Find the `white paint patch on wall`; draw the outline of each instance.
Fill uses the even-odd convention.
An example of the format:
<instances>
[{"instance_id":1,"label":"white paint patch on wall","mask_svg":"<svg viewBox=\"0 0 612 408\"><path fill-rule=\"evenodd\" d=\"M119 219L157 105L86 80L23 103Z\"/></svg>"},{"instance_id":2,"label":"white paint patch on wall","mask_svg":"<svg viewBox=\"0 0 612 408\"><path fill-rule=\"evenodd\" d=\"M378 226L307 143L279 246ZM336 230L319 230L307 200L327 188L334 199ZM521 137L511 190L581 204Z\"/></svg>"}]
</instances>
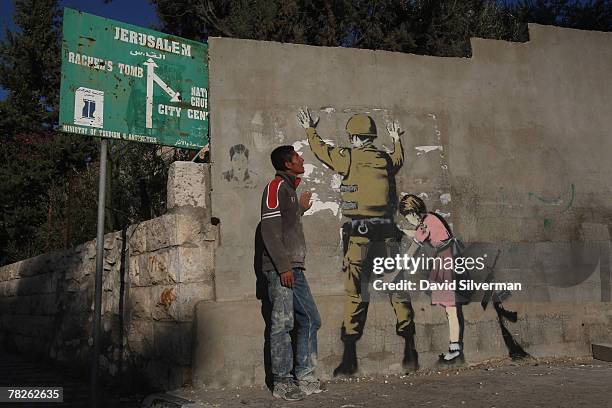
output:
<instances>
[{"instance_id":1,"label":"white paint patch on wall","mask_svg":"<svg viewBox=\"0 0 612 408\"><path fill-rule=\"evenodd\" d=\"M327 113L329 116L337 110L335 108L330 106L331 107L323 107L322 106L321 111Z\"/></svg>"},{"instance_id":2,"label":"white paint patch on wall","mask_svg":"<svg viewBox=\"0 0 612 408\"><path fill-rule=\"evenodd\" d=\"M332 180L330 182L330 188L334 190L339 191L343 177L342 175L336 173L332 176Z\"/></svg>"},{"instance_id":3,"label":"white paint patch on wall","mask_svg":"<svg viewBox=\"0 0 612 408\"><path fill-rule=\"evenodd\" d=\"M340 207L338 203L332 201L324 202L319 199L317 193L312 193L311 199L312 205L310 209L304 213L305 216L314 214L320 211L330 210L334 216L341 216L340 211Z\"/></svg>"},{"instance_id":4,"label":"white paint patch on wall","mask_svg":"<svg viewBox=\"0 0 612 408\"><path fill-rule=\"evenodd\" d=\"M304 140L299 140L291 144L293 145L295 151L299 153L303 147L308 146L309 148L309 143L307 139L302 139ZM335 146L335 142L331 139L324 139L322 138L323 141L328 144L332 146Z\"/></svg>"},{"instance_id":5,"label":"white paint patch on wall","mask_svg":"<svg viewBox=\"0 0 612 408\"><path fill-rule=\"evenodd\" d=\"M440 200L443 205L446 205L451 202L451 197L450 193L445 193L440 195Z\"/></svg>"},{"instance_id":6,"label":"white paint patch on wall","mask_svg":"<svg viewBox=\"0 0 612 408\"><path fill-rule=\"evenodd\" d=\"M443 151L443 147L440 145L429 145L427 146L417 146L416 145L415 150L417 150L417 155L419 155L433 151L438 150Z\"/></svg>"},{"instance_id":7,"label":"white paint patch on wall","mask_svg":"<svg viewBox=\"0 0 612 408\"><path fill-rule=\"evenodd\" d=\"M274 127L275 141L280 144L281 144L284 142L285 138L285 136L282 130L279 126L277 122L275 122Z\"/></svg>"},{"instance_id":8,"label":"white paint patch on wall","mask_svg":"<svg viewBox=\"0 0 612 408\"><path fill-rule=\"evenodd\" d=\"M308 145L308 143L307 139L303 139L305 140L299 140L291 144L296 152L300 153L303 147Z\"/></svg>"},{"instance_id":9,"label":"white paint patch on wall","mask_svg":"<svg viewBox=\"0 0 612 408\"><path fill-rule=\"evenodd\" d=\"M440 210L441 209L436 209L434 212L445 218L449 218L451 215L450 211L449 213L445 213Z\"/></svg>"},{"instance_id":10,"label":"white paint patch on wall","mask_svg":"<svg viewBox=\"0 0 612 408\"><path fill-rule=\"evenodd\" d=\"M262 152L267 150L269 146L267 142L264 137L264 123L263 116L261 111L257 111L253 116L250 123L250 134L252 142L255 147L257 151Z\"/></svg>"},{"instance_id":11,"label":"white paint patch on wall","mask_svg":"<svg viewBox=\"0 0 612 408\"><path fill-rule=\"evenodd\" d=\"M304 166L304 170L305 170L302 176L301 177L305 179L308 179L309 177L317 167L315 165L311 164L306 164L305 162Z\"/></svg>"},{"instance_id":12,"label":"white paint patch on wall","mask_svg":"<svg viewBox=\"0 0 612 408\"><path fill-rule=\"evenodd\" d=\"M417 196L422 199L427 200L429 199L429 197L427 193L423 192L422 192L417 195Z\"/></svg>"}]
</instances>

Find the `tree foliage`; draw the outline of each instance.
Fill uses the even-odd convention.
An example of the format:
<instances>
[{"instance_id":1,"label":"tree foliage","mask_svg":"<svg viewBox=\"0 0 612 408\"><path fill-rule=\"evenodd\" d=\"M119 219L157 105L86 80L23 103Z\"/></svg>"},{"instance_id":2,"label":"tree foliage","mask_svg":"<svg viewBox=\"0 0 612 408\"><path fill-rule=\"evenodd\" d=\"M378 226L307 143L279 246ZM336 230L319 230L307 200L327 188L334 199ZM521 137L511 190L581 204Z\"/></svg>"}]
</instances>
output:
<instances>
[{"instance_id":1,"label":"tree foliage","mask_svg":"<svg viewBox=\"0 0 612 408\"><path fill-rule=\"evenodd\" d=\"M5 39L0 45L0 85L9 91L7 99L0 103L0 160L0 265L58 247L53 236L48 232L55 210L49 194L53 188L80 173L86 166L85 159L96 153L93 142L72 136L58 135L55 131L58 115L60 72L60 10L56 0L24 0L15 2L15 12L13 18L18 30L13 32L7 31Z\"/></svg>"},{"instance_id":2,"label":"tree foliage","mask_svg":"<svg viewBox=\"0 0 612 408\"><path fill-rule=\"evenodd\" d=\"M94 238L96 233L99 154L99 143L96 139L57 132L61 58L61 16L58 0L16 0L13 19L18 29L6 33L5 39L0 44L0 86L8 91L8 96L0 105L0 265L13 262L55 249L66 248ZM115 141L111 141L109 151L106 231L119 230L130 224L160 215L165 209L166 176L169 163L173 160L184 157L185 153L171 149L162 155L157 146Z\"/></svg>"},{"instance_id":3,"label":"tree foliage","mask_svg":"<svg viewBox=\"0 0 612 408\"><path fill-rule=\"evenodd\" d=\"M0 119L3 130L24 131L49 131L57 120L57 111L59 95L57 89L59 83L60 47L59 37L61 29L60 10L56 0L25 0L16 2L13 20L20 30L13 32L7 30L5 39L0 46L0 85L4 88L10 90L7 101L2 104L3 114Z\"/></svg>"},{"instance_id":4,"label":"tree foliage","mask_svg":"<svg viewBox=\"0 0 612 408\"><path fill-rule=\"evenodd\" d=\"M286 42L325 46L337 46L397 51L440 56L469 56L471 52L469 38L476 37L520 41L528 40L527 23L553 24L566 27L607 31L612 28L612 2L608 0L520 0L516 1L488 0L150 0L156 6L162 30L204 42L209 36L217 36Z\"/></svg>"}]
</instances>

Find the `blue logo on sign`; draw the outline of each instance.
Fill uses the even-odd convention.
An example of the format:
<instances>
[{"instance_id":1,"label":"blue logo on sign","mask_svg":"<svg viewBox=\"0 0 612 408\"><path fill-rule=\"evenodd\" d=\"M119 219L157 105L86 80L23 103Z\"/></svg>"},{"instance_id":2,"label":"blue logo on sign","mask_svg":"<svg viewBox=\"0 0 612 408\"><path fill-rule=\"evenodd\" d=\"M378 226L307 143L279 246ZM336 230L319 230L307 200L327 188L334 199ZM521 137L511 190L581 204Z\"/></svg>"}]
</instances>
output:
<instances>
[{"instance_id":1,"label":"blue logo on sign","mask_svg":"<svg viewBox=\"0 0 612 408\"><path fill-rule=\"evenodd\" d=\"M82 111L82 117L85 118L89 118L93 119L94 117L95 106L96 107L95 101L85 99L84 101L84 105Z\"/></svg>"}]
</instances>

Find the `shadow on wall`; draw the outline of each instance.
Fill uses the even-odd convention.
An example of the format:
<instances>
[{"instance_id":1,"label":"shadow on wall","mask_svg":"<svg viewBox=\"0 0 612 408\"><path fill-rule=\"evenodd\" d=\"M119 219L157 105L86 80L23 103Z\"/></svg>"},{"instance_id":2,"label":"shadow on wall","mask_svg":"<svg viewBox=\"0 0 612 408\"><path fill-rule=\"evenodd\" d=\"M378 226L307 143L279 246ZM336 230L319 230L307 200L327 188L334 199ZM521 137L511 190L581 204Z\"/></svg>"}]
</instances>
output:
<instances>
[{"instance_id":1,"label":"shadow on wall","mask_svg":"<svg viewBox=\"0 0 612 408\"><path fill-rule=\"evenodd\" d=\"M2 282L0 343L7 352L19 354L29 360L50 362L72 374L88 381L92 355L92 321L95 266L95 240L67 251L44 254L9 266L13 279ZM130 304L129 255L127 230L105 236L105 249L99 367L103 383L126 394L138 391L146 392L177 387L190 380L190 367L194 331L191 322L143 320L133 317L134 307ZM173 300L171 294L169 299L160 298L155 308L163 309L169 307Z\"/></svg>"},{"instance_id":2,"label":"shadow on wall","mask_svg":"<svg viewBox=\"0 0 612 408\"><path fill-rule=\"evenodd\" d=\"M270 327L272 309L272 305L269 299L268 292L268 284L267 279L263 273L262 268L262 255L264 250L263 241L261 234L261 225L258 224L254 237L255 246L253 266L256 277L256 298L261 301L261 314L265 323L264 338L264 357L265 383L268 388L272 389L273 385L273 377L271 369Z\"/></svg>"},{"instance_id":3,"label":"shadow on wall","mask_svg":"<svg viewBox=\"0 0 612 408\"><path fill-rule=\"evenodd\" d=\"M518 313L504 308L503 302L510 297L511 293L507 291L498 292L493 290L487 290L477 296L471 296L471 301L477 303L480 299L480 305L484 311L487 309L490 303L492 303L497 316L497 320L504 343L508 351L508 356L515 360L519 360L529 356L529 355L515 338L507 327L507 323L517 323L518 319ZM482 282L491 283L497 280L495 275L497 263L502 251L498 248L496 256L490 265L486 265L484 270L485 274L480 279ZM480 254L483 249L475 245L468 245L464 250L463 255L474 257Z\"/></svg>"},{"instance_id":4,"label":"shadow on wall","mask_svg":"<svg viewBox=\"0 0 612 408\"><path fill-rule=\"evenodd\" d=\"M89 356L88 338L91 334L90 311L93 300L93 274L95 266L95 249L89 242L66 252L56 252L45 254L4 267L14 269L12 279L5 282L9 287L3 295L3 344L7 351L21 353L30 358L54 361L58 363L77 363L81 367L86 366Z\"/></svg>"}]
</instances>

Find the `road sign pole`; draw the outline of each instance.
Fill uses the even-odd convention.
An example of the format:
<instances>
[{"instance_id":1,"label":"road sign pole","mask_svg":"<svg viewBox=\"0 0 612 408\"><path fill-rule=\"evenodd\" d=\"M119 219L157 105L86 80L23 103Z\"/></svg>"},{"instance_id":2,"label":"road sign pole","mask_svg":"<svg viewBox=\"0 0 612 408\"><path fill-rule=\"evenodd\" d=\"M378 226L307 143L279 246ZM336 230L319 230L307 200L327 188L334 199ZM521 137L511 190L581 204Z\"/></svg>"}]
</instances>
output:
<instances>
[{"instance_id":1,"label":"road sign pole","mask_svg":"<svg viewBox=\"0 0 612 408\"><path fill-rule=\"evenodd\" d=\"M95 286L94 299L93 332L93 350L91 370L91 407L97 407L98 387L98 366L100 350L101 303L102 293L102 281L104 254L104 238L105 204L106 180L107 144L107 139L101 139L98 202L97 236L96 245L96 263Z\"/></svg>"}]
</instances>

